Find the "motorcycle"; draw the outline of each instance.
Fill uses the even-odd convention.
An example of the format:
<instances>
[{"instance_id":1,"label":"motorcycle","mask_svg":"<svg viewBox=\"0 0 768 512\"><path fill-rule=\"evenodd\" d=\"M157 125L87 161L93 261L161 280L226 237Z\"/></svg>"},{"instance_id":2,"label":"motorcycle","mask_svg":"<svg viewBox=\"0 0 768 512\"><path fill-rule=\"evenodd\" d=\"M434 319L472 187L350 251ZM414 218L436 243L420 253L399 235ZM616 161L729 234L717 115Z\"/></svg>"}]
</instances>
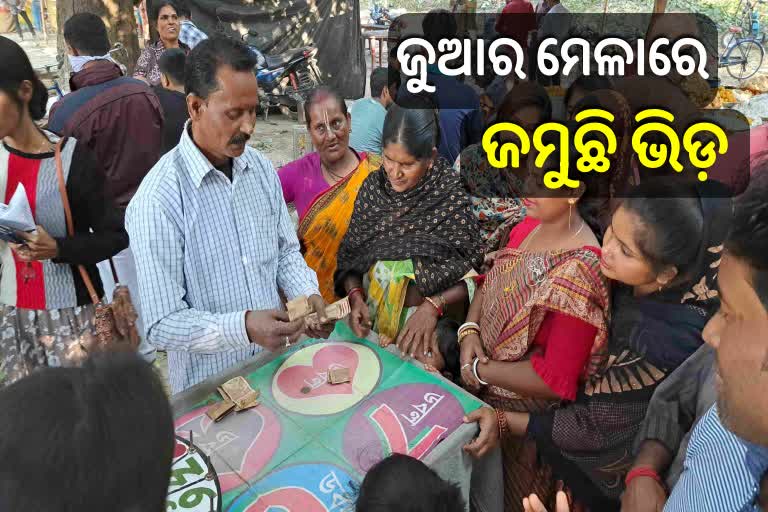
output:
<instances>
[{"instance_id":1,"label":"motorcycle","mask_svg":"<svg viewBox=\"0 0 768 512\"><path fill-rule=\"evenodd\" d=\"M387 7L378 5L379 4L374 3L370 10L370 18L372 22L376 25L386 26L388 27L393 21L390 13Z\"/></svg>"},{"instance_id":2,"label":"motorcycle","mask_svg":"<svg viewBox=\"0 0 768 512\"><path fill-rule=\"evenodd\" d=\"M307 46L288 50L279 54L265 54L258 48L265 46L256 31L250 30L243 36L243 40L256 57L257 61L254 71L258 79L260 99L260 107L266 119L271 108L279 108L287 117L296 118L300 107L304 102L311 91L321 85L320 74L316 64L317 47Z\"/></svg>"}]
</instances>

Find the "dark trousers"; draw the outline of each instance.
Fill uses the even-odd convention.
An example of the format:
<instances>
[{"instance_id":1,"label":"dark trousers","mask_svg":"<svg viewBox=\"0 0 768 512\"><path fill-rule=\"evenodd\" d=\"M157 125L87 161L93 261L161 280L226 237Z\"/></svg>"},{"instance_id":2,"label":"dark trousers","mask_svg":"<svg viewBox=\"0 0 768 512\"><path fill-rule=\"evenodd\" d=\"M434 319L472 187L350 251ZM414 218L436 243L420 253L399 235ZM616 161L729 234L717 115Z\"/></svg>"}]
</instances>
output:
<instances>
[{"instance_id":1,"label":"dark trousers","mask_svg":"<svg viewBox=\"0 0 768 512\"><path fill-rule=\"evenodd\" d=\"M16 30L22 40L23 38L23 34L21 24L19 20L19 15L23 18L25 22L33 36L36 36L35 31L33 25L28 16L27 12L21 9L18 14L12 16Z\"/></svg>"}]
</instances>

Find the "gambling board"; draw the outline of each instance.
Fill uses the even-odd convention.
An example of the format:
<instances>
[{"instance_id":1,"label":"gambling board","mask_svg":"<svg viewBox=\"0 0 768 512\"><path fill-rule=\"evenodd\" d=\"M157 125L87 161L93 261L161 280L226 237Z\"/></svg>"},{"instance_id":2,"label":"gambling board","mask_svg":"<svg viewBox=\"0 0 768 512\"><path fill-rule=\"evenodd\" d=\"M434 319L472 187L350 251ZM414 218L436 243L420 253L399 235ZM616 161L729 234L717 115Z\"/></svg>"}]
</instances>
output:
<instances>
[{"instance_id":1,"label":"gambling board","mask_svg":"<svg viewBox=\"0 0 768 512\"><path fill-rule=\"evenodd\" d=\"M463 415L483 405L477 399L437 375L431 374L370 342L356 338L345 324L339 322L331 340L309 340L280 355L266 354L245 366L209 380L173 399L177 440L167 507L167 511L218 512L250 512L283 511L322 512L354 510L356 490L368 469L391 452L405 453L429 463L444 441L449 440L459 446L476 435L476 426L462 424ZM240 374L261 393L259 406L227 416L215 424L206 414L208 407L221 399L216 390L220 383ZM350 369L350 383L332 385L327 382L327 371L339 367Z\"/></svg>"}]
</instances>

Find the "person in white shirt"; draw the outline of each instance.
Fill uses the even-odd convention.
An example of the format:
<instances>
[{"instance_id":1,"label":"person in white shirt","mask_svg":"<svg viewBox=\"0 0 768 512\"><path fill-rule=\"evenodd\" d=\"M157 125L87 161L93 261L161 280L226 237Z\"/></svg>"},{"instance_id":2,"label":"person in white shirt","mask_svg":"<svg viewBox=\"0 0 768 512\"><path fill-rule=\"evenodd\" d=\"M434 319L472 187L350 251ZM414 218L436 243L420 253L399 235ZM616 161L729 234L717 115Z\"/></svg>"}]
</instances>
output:
<instances>
[{"instance_id":1,"label":"person in white shirt","mask_svg":"<svg viewBox=\"0 0 768 512\"><path fill-rule=\"evenodd\" d=\"M259 100L258 88L253 69L253 55L243 43L219 35L201 42L188 56L185 88L190 116L178 146L167 153L147 175L128 207L126 223L136 261L146 336L153 345L168 352L169 380L175 394L265 350L278 351L293 344L304 332L311 337L328 337L334 325L325 322L325 303L319 294L317 278L302 257L294 226L284 201L279 178L272 164L260 153L247 145L255 124ZM302 319L290 322L284 308L281 292L290 300L304 294L323 325L307 327Z\"/></svg>"}]
</instances>

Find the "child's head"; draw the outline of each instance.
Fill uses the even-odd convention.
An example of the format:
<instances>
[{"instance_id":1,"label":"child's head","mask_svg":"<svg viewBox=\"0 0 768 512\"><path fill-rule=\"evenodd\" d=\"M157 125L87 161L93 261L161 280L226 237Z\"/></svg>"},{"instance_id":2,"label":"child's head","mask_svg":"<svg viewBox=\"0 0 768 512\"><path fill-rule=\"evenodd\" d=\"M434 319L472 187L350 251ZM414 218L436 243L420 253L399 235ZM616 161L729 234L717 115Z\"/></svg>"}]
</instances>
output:
<instances>
[{"instance_id":1,"label":"child's head","mask_svg":"<svg viewBox=\"0 0 768 512\"><path fill-rule=\"evenodd\" d=\"M356 512L465 512L465 504L458 486L444 481L421 461L401 454L393 454L372 467L362 483L356 505Z\"/></svg>"}]
</instances>

